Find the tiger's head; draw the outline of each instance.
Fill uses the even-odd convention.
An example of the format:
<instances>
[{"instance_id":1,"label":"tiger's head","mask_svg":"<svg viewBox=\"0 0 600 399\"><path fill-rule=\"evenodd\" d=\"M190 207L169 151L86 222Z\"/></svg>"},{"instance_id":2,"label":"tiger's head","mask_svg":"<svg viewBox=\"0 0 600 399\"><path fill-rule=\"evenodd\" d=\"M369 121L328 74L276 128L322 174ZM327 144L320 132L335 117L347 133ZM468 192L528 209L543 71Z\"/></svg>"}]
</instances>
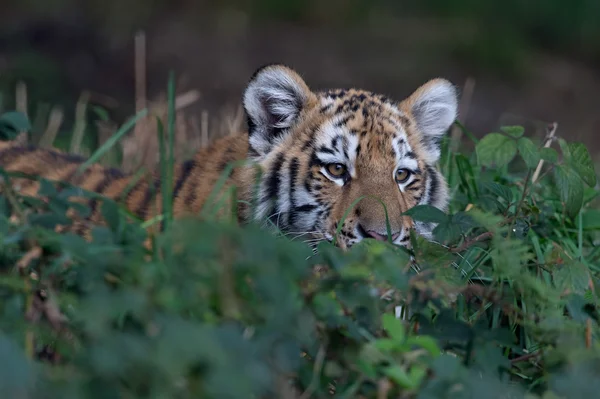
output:
<instances>
[{"instance_id":1,"label":"tiger's head","mask_svg":"<svg viewBox=\"0 0 600 399\"><path fill-rule=\"evenodd\" d=\"M269 65L258 70L251 79L244 93L243 102L249 125L249 158L261 165L263 172L259 187L255 217L260 220L269 220L284 232L318 240L332 241L338 230L336 242L341 248L347 248L366 238L388 240L388 230L393 243L405 246L409 243L409 230L414 227L417 233L429 239L433 226L414 221L403 213L415 205L428 204L445 211L448 201L448 189L442 174L435 168L440 156L440 141L457 117L457 91L451 83L442 79L435 79L428 82L403 101L397 102L382 95L355 89L313 92L296 72L282 65Z\"/></svg>"}]
</instances>

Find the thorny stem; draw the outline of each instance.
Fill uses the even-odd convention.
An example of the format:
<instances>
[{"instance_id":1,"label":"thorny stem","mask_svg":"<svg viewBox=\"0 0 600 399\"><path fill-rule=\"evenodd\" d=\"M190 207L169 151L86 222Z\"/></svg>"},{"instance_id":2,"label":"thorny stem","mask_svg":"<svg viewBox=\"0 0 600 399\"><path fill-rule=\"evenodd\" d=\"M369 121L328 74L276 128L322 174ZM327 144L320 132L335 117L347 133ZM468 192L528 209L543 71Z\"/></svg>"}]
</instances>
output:
<instances>
[{"instance_id":1,"label":"thorny stem","mask_svg":"<svg viewBox=\"0 0 600 399\"><path fill-rule=\"evenodd\" d=\"M538 357L540 354L541 353L537 351L535 352L529 353L510 360L511 362L511 364L513 364L531 359L532 358Z\"/></svg>"},{"instance_id":2,"label":"thorny stem","mask_svg":"<svg viewBox=\"0 0 600 399\"><path fill-rule=\"evenodd\" d=\"M464 241L459 247L455 247L450 249L450 252L455 253L459 253L464 251L476 243L493 237L493 233L491 232L485 232L469 240Z\"/></svg>"}]
</instances>

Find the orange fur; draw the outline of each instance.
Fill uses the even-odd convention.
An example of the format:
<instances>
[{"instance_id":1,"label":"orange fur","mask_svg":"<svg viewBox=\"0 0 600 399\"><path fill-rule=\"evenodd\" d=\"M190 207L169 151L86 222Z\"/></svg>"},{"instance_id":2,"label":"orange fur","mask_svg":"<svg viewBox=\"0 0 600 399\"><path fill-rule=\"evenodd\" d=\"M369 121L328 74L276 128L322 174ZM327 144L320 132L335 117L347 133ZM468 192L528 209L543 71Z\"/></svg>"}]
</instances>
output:
<instances>
[{"instance_id":1,"label":"orange fur","mask_svg":"<svg viewBox=\"0 0 600 399\"><path fill-rule=\"evenodd\" d=\"M385 238L386 216L381 201L386 205L389 224L396 244L407 245L408 230L416 226L402 213L419 203L428 203L445 210L448 195L445 181L434 164L439 153L436 141L441 131L455 115L454 93L445 80L432 80L402 102L396 103L383 96L356 89L312 92L296 72L278 65L261 68L251 80L244 96L244 104L249 120L249 131L217 140L210 146L197 152L193 159L175 166L173 184L173 211L176 218L199 214L228 163L244 160L256 162L264 172L257 192L253 191L256 176L254 166L236 167L228 178L226 187L238 187L238 218L242 223L252 219L267 220L290 232L330 240L339 227L342 234L339 245L347 248L364 237ZM50 180L64 181L120 202L139 218L149 220L162 210L160 175L157 171L145 173L124 198L122 194L135 176L94 164L82 174L74 173L84 160L58 151L23 146L10 142L0 143L0 168L40 176ZM37 194L38 183L15 178L12 183L25 195ZM331 164L341 164L348 172L342 179L327 173ZM411 179L403 183L394 179L399 170L409 170ZM257 215L251 215L246 203L254 199L258 198ZM102 223L99 207L95 205L90 222ZM365 196L344 221L342 217L352 204ZM426 236L429 229L421 227Z\"/></svg>"}]
</instances>

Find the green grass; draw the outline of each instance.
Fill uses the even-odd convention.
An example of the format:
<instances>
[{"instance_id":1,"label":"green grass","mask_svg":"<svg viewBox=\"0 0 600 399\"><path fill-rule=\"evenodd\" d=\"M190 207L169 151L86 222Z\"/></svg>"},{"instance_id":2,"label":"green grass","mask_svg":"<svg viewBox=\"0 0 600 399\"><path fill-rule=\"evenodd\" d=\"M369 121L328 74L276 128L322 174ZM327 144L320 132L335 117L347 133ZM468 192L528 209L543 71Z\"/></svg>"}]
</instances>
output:
<instances>
[{"instance_id":1,"label":"green grass","mask_svg":"<svg viewBox=\"0 0 600 399\"><path fill-rule=\"evenodd\" d=\"M584 146L562 140L552 151L541 151L519 127L509 127L476 140L474 153L450 152L446 141L441 164L453 194L448 214L424 206L411 209L412 218L438 223L433 243L414 236L412 252L369 239L345 252L322 242L316 255L303 243L270 232L255 225L240 226L233 220L211 218L219 209L226 177L235 164L223 173L203 214L205 220L172 220L172 206L166 195L158 222L164 222L151 253L143 247L148 223L134 220L115 203L104 199L101 209L107 223L94 229L92 243L72 234L57 234L54 225L69 222L64 213L72 205L84 212L86 206L68 201L73 189L43 181L40 194L46 201L23 196L4 185L0 200L0 391L5 397L117 398L167 397L242 398L302 398L341 397L489 398L494 397L588 397L599 388L598 293L600 210L592 204L598 196L594 166ZM164 194L172 186L174 122L171 76L166 139L160 151ZM14 113L0 118L2 138L27 126ZM547 162L539 179L533 183L531 173L541 158ZM97 160L109 146L98 149L91 157ZM402 306L404 318L394 318L397 306ZM126 125L109 142L115 144Z\"/></svg>"}]
</instances>

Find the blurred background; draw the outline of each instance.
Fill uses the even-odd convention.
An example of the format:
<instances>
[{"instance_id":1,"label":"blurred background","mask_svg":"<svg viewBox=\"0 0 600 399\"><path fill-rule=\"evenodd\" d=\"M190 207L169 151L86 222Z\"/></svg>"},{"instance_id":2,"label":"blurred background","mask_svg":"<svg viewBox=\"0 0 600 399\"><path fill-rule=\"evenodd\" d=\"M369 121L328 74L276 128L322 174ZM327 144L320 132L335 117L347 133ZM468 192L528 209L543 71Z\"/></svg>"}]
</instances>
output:
<instances>
[{"instance_id":1,"label":"blurred background","mask_svg":"<svg viewBox=\"0 0 600 399\"><path fill-rule=\"evenodd\" d=\"M542 138L546 124L557 121L559 134L586 143L595 157L600 151L600 112L600 0L512 0L496 1L466 0L195 0L4 0L0 17L0 88L3 109L23 108L34 122L33 139L83 152L101 142L138 109L148 106L163 112L169 70L176 71L178 100L178 142L183 143L180 155L217 136L245 126L239 106L243 88L253 72L264 63L283 62L296 69L314 89L344 86L356 86L390 95L400 100L431 77L442 76L454 82L462 91L460 120L476 135L487 133L504 124L524 124L530 136ZM129 142L123 141L123 158L138 153L140 142L154 138L151 126L144 130L142 122ZM152 163L151 150L141 162ZM71 142L72 131L79 132L79 139ZM135 162L126 163L125 167L133 169Z\"/></svg>"}]
</instances>

